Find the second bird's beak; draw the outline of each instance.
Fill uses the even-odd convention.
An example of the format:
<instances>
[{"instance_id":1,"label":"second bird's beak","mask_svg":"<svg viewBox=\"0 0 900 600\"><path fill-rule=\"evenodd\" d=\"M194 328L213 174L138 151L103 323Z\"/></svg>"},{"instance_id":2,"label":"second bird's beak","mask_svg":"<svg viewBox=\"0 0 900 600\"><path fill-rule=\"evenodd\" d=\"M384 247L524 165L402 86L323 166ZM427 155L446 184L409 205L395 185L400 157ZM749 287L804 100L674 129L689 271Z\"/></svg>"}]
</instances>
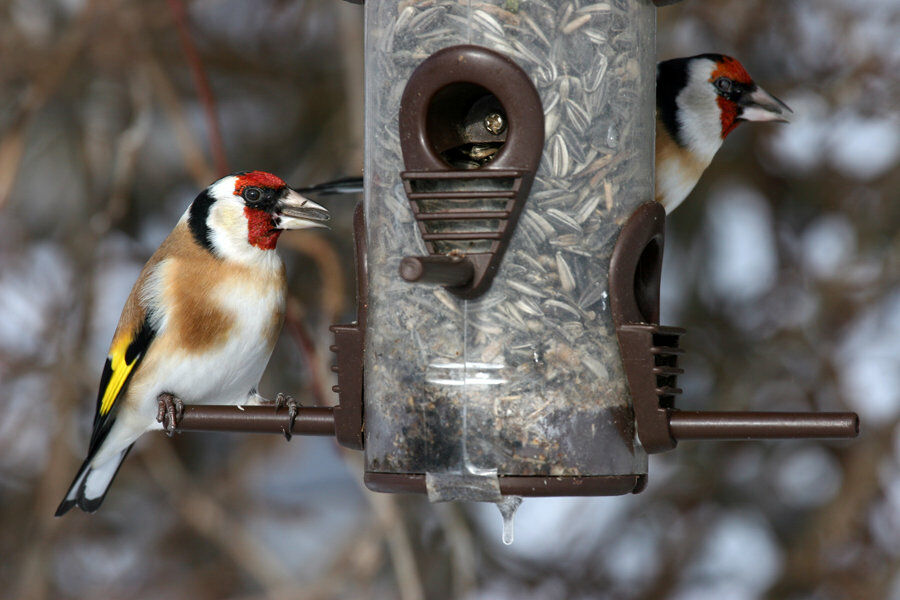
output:
<instances>
[{"instance_id":1,"label":"second bird's beak","mask_svg":"<svg viewBox=\"0 0 900 600\"><path fill-rule=\"evenodd\" d=\"M279 201L275 214L277 229L300 229L320 227L328 227L323 223L330 219L328 210L305 197L293 189L289 189L287 195Z\"/></svg>"},{"instance_id":2,"label":"second bird's beak","mask_svg":"<svg viewBox=\"0 0 900 600\"><path fill-rule=\"evenodd\" d=\"M748 121L758 121L789 122L788 114L793 112L785 103L780 100L759 87L755 87L753 91L744 94L738 102L743 109L737 118Z\"/></svg>"}]
</instances>

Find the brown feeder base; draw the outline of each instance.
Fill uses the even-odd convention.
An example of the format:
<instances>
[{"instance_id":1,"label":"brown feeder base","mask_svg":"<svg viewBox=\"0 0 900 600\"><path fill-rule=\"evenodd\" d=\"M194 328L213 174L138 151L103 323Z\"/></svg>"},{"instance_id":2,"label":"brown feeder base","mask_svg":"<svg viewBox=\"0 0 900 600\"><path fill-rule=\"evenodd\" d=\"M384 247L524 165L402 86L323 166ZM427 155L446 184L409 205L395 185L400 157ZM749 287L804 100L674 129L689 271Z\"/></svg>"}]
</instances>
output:
<instances>
[{"instance_id":1,"label":"brown feeder base","mask_svg":"<svg viewBox=\"0 0 900 600\"><path fill-rule=\"evenodd\" d=\"M634 475L573 477L535 476L499 476L500 491L502 495L509 495L533 497L576 496L611 496L638 493L646 486L647 474ZM365 472L364 481L367 488L372 491L387 493L426 493L426 476L422 474L408 474Z\"/></svg>"}]
</instances>

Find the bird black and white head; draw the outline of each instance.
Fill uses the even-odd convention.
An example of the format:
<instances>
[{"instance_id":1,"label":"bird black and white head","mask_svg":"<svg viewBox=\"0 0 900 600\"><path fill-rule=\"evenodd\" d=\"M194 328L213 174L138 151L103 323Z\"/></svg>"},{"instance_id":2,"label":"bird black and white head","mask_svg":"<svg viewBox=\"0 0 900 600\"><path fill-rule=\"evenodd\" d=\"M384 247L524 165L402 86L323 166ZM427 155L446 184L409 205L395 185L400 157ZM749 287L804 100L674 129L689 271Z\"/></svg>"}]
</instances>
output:
<instances>
[{"instance_id":1,"label":"bird black and white head","mask_svg":"<svg viewBox=\"0 0 900 600\"><path fill-rule=\"evenodd\" d=\"M227 176L212 184L196 198L186 214L189 228L196 242L219 257L248 262L261 260L275 248L279 236L284 230L323 227L323 222L330 218L327 210L288 187L282 179L264 171L249 171Z\"/></svg>"},{"instance_id":2,"label":"bird black and white head","mask_svg":"<svg viewBox=\"0 0 900 600\"><path fill-rule=\"evenodd\" d=\"M742 121L769 121L786 122L788 113L792 112L788 106L758 86L737 59L719 54L704 54L695 56L664 61L658 64L657 79L657 107L660 120L676 143L694 153L698 159L708 164L726 136Z\"/></svg>"}]
</instances>

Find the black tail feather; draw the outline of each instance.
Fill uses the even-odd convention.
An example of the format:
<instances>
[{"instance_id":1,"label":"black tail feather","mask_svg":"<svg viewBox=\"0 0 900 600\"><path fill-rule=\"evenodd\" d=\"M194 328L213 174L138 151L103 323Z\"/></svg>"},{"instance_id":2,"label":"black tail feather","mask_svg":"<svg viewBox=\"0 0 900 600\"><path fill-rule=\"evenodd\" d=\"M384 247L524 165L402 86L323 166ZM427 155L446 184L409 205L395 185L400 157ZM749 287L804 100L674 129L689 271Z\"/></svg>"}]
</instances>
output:
<instances>
[{"instance_id":1,"label":"black tail feather","mask_svg":"<svg viewBox=\"0 0 900 600\"><path fill-rule=\"evenodd\" d=\"M296 191L303 194L313 194L322 196L327 195L352 194L363 193L363 177L346 177L339 179L314 185L309 187L296 189Z\"/></svg>"},{"instance_id":2,"label":"black tail feather","mask_svg":"<svg viewBox=\"0 0 900 600\"><path fill-rule=\"evenodd\" d=\"M119 461L116 470L110 479L108 485L101 495L95 498L86 498L85 491L86 480L91 470L90 463L94 455L90 455L83 463L68 490L65 497L58 507L55 513L55 517L60 517L69 511L73 507L77 506L85 512L92 513L99 509L105 498L120 469L122 464L133 446L133 444L126 448L117 460ZM77 490L73 498L69 498L72 490L77 485Z\"/></svg>"}]
</instances>

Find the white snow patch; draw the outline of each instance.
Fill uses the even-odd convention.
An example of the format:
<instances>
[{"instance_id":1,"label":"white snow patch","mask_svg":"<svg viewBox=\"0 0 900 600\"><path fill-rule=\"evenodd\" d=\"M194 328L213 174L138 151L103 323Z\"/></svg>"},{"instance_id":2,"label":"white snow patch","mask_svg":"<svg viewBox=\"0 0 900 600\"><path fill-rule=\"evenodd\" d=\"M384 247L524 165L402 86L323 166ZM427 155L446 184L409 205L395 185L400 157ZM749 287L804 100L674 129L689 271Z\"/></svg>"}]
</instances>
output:
<instances>
[{"instance_id":1,"label":"white snow patch","mask_svg":"<svg viewBox=\"0 0 900 600\"><path fill-rule=\"evenodd\" d=\"M36 375L30 375L16 380L5 382L0 388L0 411L4 415L0 422L0 478L7 480L11 478L32 478L44 471L49 451L49 443L56 431L56 412L47 409L50 403L48 384L46 377Z\"/></svg>"},{"instance_id":2,"label":"white snow patch","mask_svg":"<svg viewBox=\"0 0 900 600\"><path fill-rule=\"evenodd\" d=\"M766 520L756 513L733 512L724 515L710 528L702 550L688 570L685 580L697 582L688 593L683 591L677 598L756 598L768 588L778 575L781 567L781 552ZM715 589L720 595L713 595ZM727 588L728 593L720 593Z\"/></svg>"},{"instance_id":3,"label":"white snow patch","mask_svg":"<svg viewBox=\"0 0 900 600\"><path fill-rule=\"evenodd\" d=\"M21 256L0 258L5 267L0 275L0 351L14 358L38 355L42 363L56 359L48 354L47 339L53 322L66 317L60 312L71 292L71 269L66 258L57 245L50 243L39 243L30 246Z\"/></svg>"},{"instance_id":4,"label":"white snow patch","mask_svg":"<svg viewBox=\"0 0 900 600\"><path fill-rule=\"evenodd\" d=\"M786 96L784 100L795 111L788 126L772 128L767 137L769 151L778 159L772 163L784 173L799 174L810 172L820 165L825 153L825 143L828 130L823 124L828 114L828 103L820 96L811 92Z\"/></svg>"},{"instance_id":5,"label":"white snow patch","mask_svg":"<svg viewBox=\"0 0 900 600\"><path fill-rule=\"evenodd\" d=\"M802 234L803 261L807 269L815 276L821 279L830 279L840 276L855 256L857 241L856 232L853 226L846 217L839 214L828 214L818 218L809 225Z\"/></svg>"},{"instance_id":6,"label":"white snow patch","mask_svg":"<svg viewBox=\"0 0 900 600\"><path fill-rule=\"evenodd\" d=\"M782 452L781 460L777 460L777 470L775 476L775 482L779 499L786 504L798 507L809 507L821 505L831 499L840 487L841 481L841 469L835 458L821 446L813 445L802 449L792 448Z\"/></svg>"},{"instance_id":7,"label":"white snow patch","mask_svg":"<svg viewBox=\"0 0 900 600\"><path fill-rule=\"evenodd\" d=\"M900 124L894 119L883 117L865 117L850 113L845 113L836 116L829 135L829 159L831 164L846 175L862 179L872 179L885 173L895 165L900 157Z\"/></svg>"},{"instance_id":8,"label":"white snow patch","mask_svg":"<svg viewBox=\"0 0 900 600\"><path fill-rule=\"evenodd\" d=\"M865 312L850 325L836 352L835 362L838 367L841 389L849 403L860 413L861 419L874 425L895 419L900 413L900 356L896 349L896 340L900 338L900 289L881 304Z\"/></svg>"},{"instance_id":9,"label":"white snow patch","mask_svg":"<svg viewBox=\"0 0 900 600\"><path fill-rule=\"evenodd\" d=\"M705 232L710 245L706 263L705 300L713 305L722 300L744 302L754 301L770 290L775 281L778 264L772 218L769 207L764 197L755 190L735 184L731 187L715 191L708 205Z\"/></svg>"}]
</instances>

